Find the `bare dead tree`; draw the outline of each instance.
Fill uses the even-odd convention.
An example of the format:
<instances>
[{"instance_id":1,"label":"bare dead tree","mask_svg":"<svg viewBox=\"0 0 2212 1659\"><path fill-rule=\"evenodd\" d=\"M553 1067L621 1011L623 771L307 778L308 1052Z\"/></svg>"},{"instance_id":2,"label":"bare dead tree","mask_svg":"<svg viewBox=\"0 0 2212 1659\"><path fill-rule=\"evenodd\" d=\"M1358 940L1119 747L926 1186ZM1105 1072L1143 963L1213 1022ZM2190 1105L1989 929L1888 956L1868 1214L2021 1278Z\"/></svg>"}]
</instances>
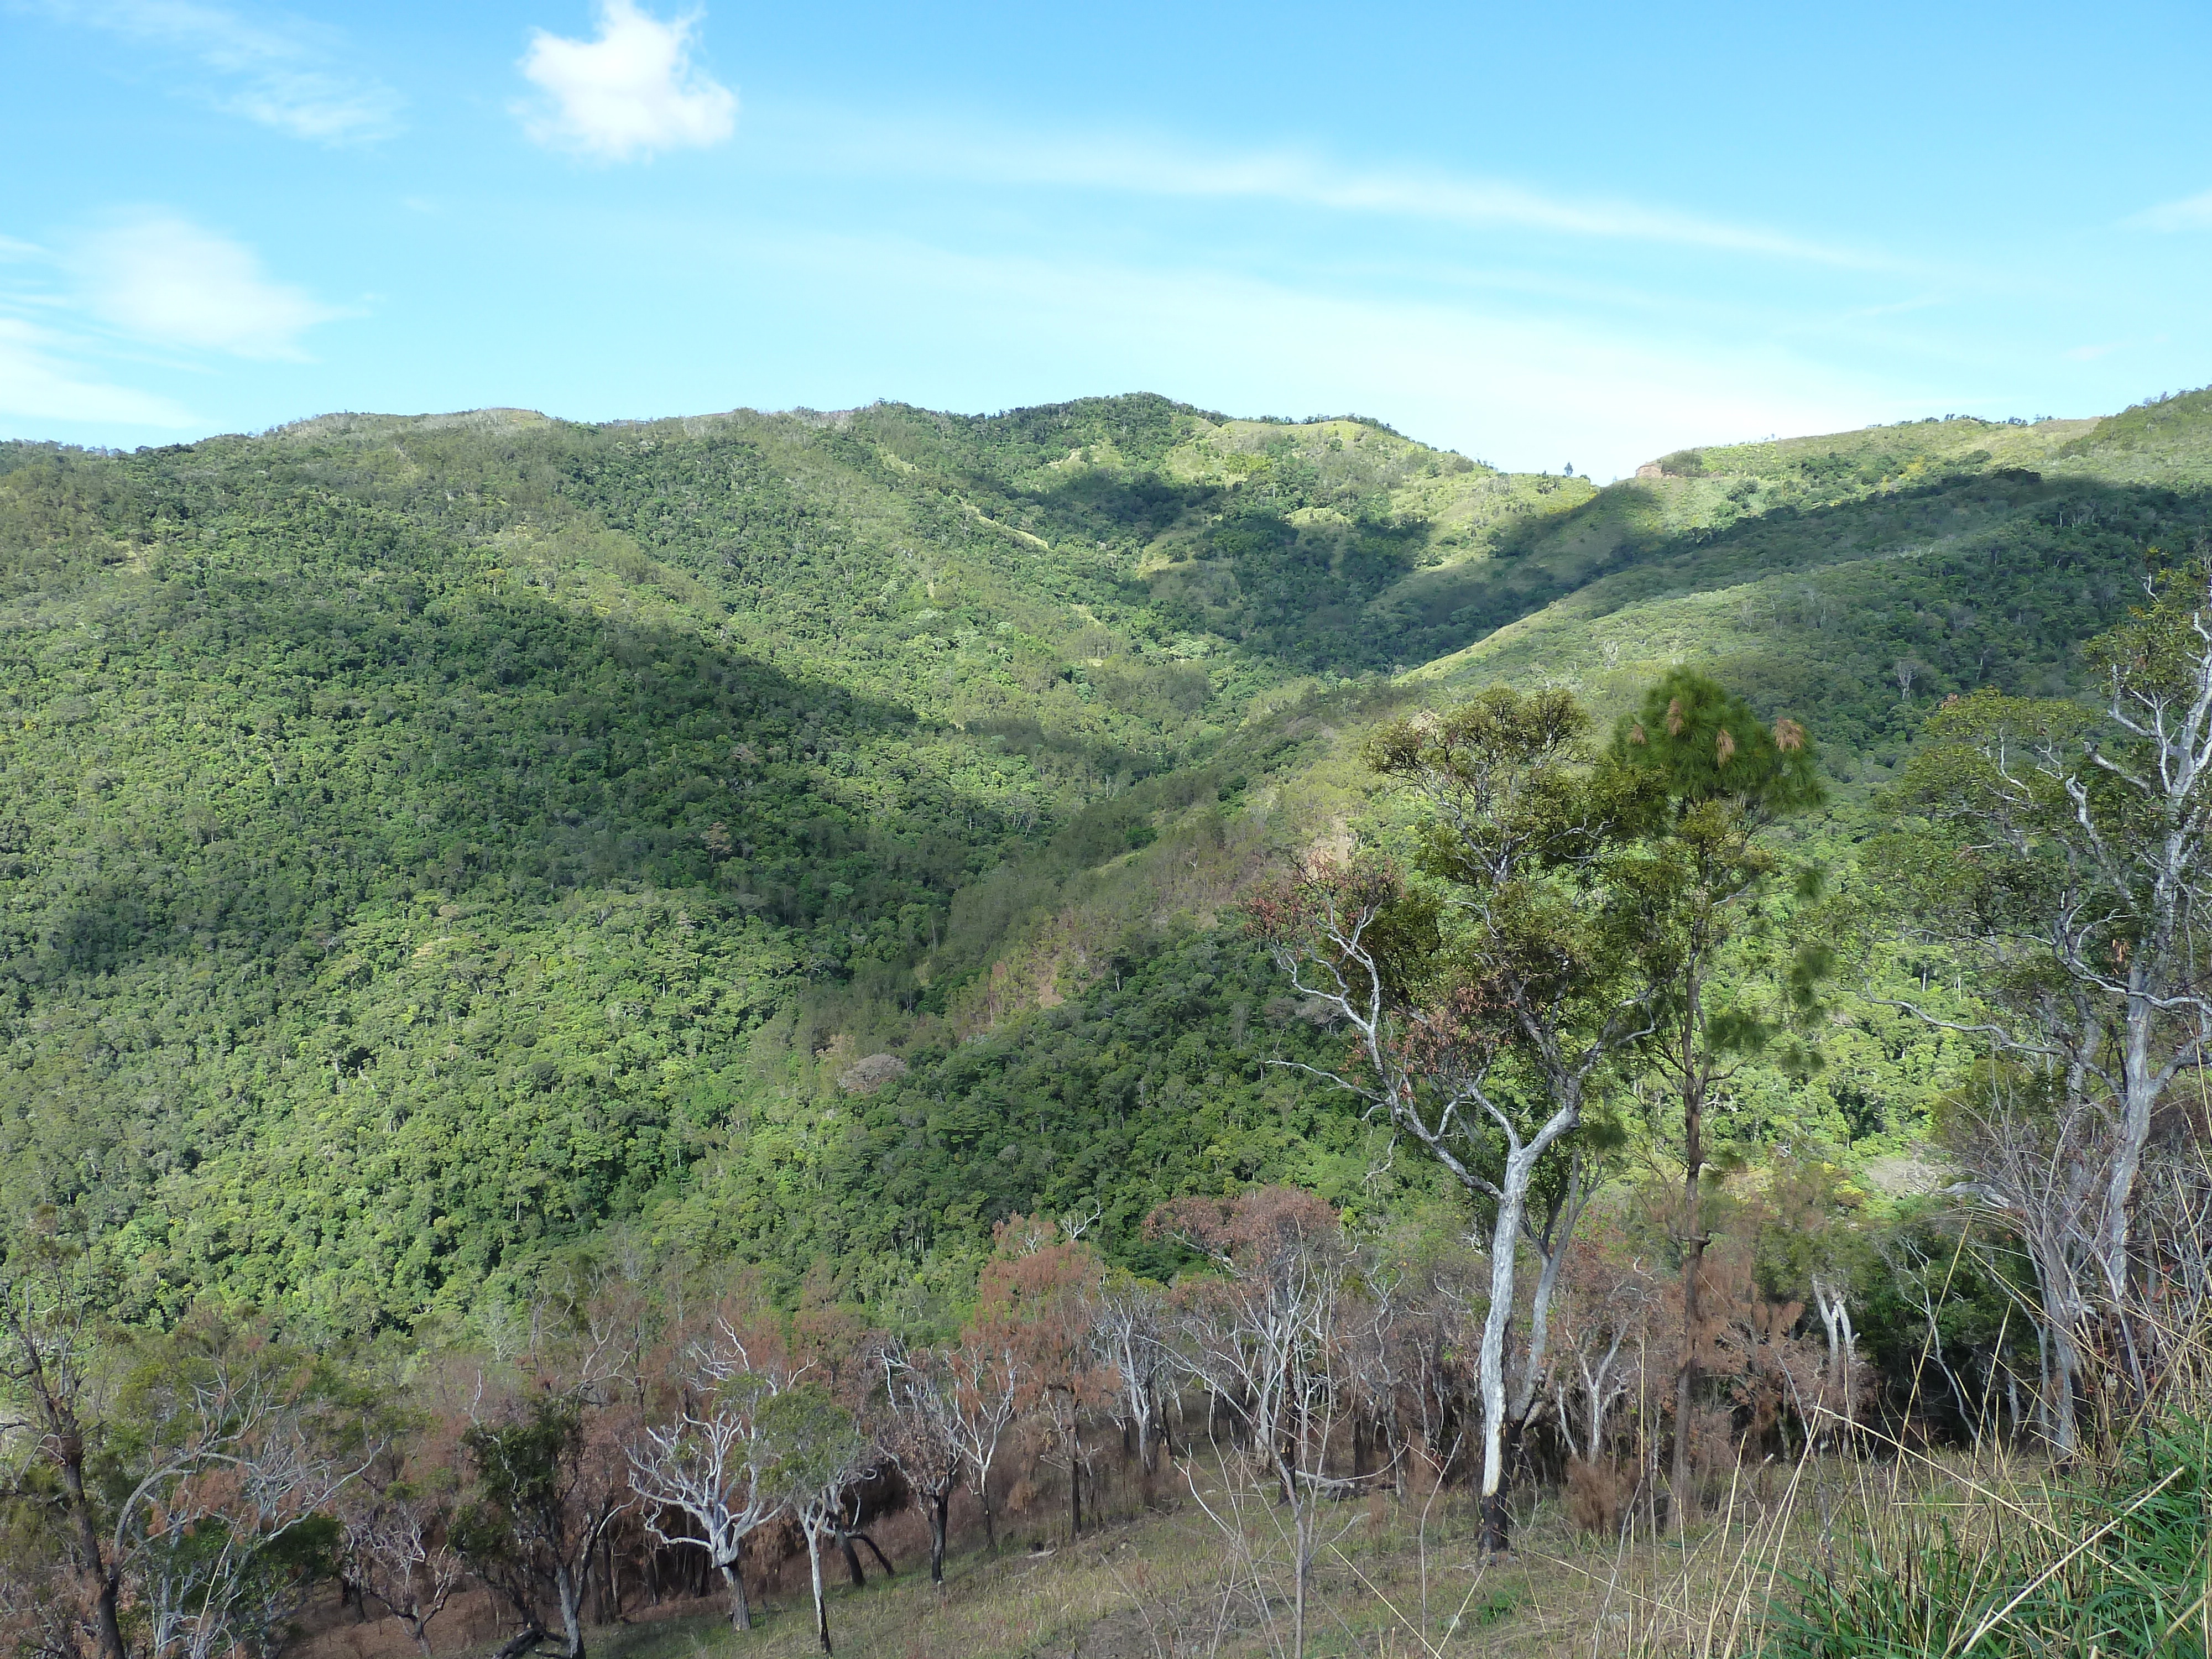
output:
<instances>
[{"instance_id":1,"label":"bare dead tree","mask_svg":"<svg viewBox=\"0 0 2212 1659\"><path fill-rule=\"evenodd\" d=\"M1848 1282L1838 1275L1814 1273L1809 1281L1816 1316L1821 1322L1827 1347L1827 1368L1824 1380L1824 1404L1827 1411L1838 1412L1847 1439L1856 1425L1857 1336L1848 1304Z\"/></svg>"},{"instance_id":2,"label":"bare dead tree","mask_svg":"<svg viewBox=\"0 0 2212 1659\"><path fill-rule=\"evenodd\" d=\"M312 1363L247 1333L203 1320L171 1337L159 1366L119 1399L147 1447L137 1480L114 1510L106 1545L146 1621L153 1659L214 1659L237 1646L265 1647L304 1604L314 1582L312 1564L298 1560L286 1547L299 1529L316 1522L383 1449L365 1439L324 1388Z\"/></svg>"},{"instance_id":3,"label":"bare dead tree","mask_svg":"<svg viewBox=\"0 0 2212 1659\"><path fill-rule=\"evenodd\" d=\"M366 1598L373 1599L404 1624L427 1658L432 1652L428 1629L446 1607L465 1577L465 1564L450 1537L454 1498L450 1470L402 1445L389 1445L369 1463L337 1505L348 1576Z\"/></svg>"},{"instance_id":4,"label":"bare dead tree","mask_svg":"<svg viewBox=\"0 0 2212 1659\"><path fill-rule=\"evenodd\" d=\"M727 1589L732 1628L749 1631L752 1625L742 1571L744 1540L781 1511L784 1498L767 1476L773 1456L762 1430L762 1409L793 1380L792 1370L765 1353L757 1361L739 1333L724 1318L708 1338L690 1350L674 1416L664 1423L646 1423L627 1448L632 1489L646 1508L646 1524L654 1537L667 1544L694 1543L702 1547ZM680 1516L693 1531L671 1533L665 1522L670 1515Z\"/></svg>"},{"instance_id":5,"label":"bare dead tree","mask_svg":"<svg viewBox=\"0 0 2212 1659\"><path fill-rule=\"evenodd\" d=\"M1399 1323L1405 1311L1400 1297L1407 1278L1401 1266L1371 1250L1360 1258L1361 1290L1357 1316L1346 1319L1341 1340L1351 1405L1353 1465L1350 1474L1356 1480L1386 1473L1397 1481L1395 1423L1402 1376L1399 1362ZM1375 1442L1381 1440L1379 1468Z\"/></svg>"},{"instance_id":6,"label":"bare dead tree","mask_svg":"<svg viewBox=\"0 0 2212 1659\"><path fill-rule=\"evenodd\" d=\"M2036 1098L1997 1079L1983 1105L1957 1114L1948 1137L1954 1157L1969 1179L1953 1189L1991 1213L2020 1238L2035 1280L2039 1304L2033 1310L2043 1357L2042 1397L2050 1450L2061 1462L2073 1457L2081 1443L2076 1403L2085 1381L2085 1348L2099 1273L2094 1254L2101 1209L2110 1194L2105 1178L2118 1127L2093 1099Z\"/></svg>"},{"instance_id":7,"label":"bare dead tree","mask_svg":"<svg viewBox=\"0 0 2212 1659\"><path fill-rule=\"evenodd\" d=\"M1619 1269L1591 1260L1579 1273L1570 1275L1561 1303L1563 1364L1553 1380L1560 1430L1571 1455L1593 1463L1603 1454L1612 1413L1628 1401L1639 1382L1639 1340L1647 1336L1662 1301L1656 1279L1639 1260Z\"/></svg>"},{"instance_id":8,"label":"bare dead tree","mask_svg":"<svg viewBox=\"0 0 2212 1659\"><path fill-rule=\"evenodd\" d=\"M975 1493L985 1519L987 1547L996 1553L995 1521L988 1489L992 1474L1008 1431L1018 1417L1025 1384L1020 1359L1011 1344L980 1333L969 1333L943 1356L950 1388L945 1426L960 1449L969 1487Z\"/></svg>"},{"instance_id":9,"label":"bare dead tree","mask_svg":"<svg viewBox=\"0 0 2212 1659\"><path fill-rule=\"evenodd\" d=\"M1334 1429L1354 1396L1344 1306L1359 1276L1334 1212L1310 1194L1267 1188L1231 1204L1183 1200L1157 1212L1151 1224L1206 1251L1223 1271L1222 1278L1193 1282L1184 1290L1175 1355L1184 1371L1239 1419L1249 1457L1278 1490L1291 1554L1292 1659L1304 1656L1313 1563L1319 1547L1322 1505L1346 1484L1329 1476L1326 1459ZM1194 1477L1189 1485L1194 1501L1207 1506L1205 1491ZM1218 1523L1235 1520L1208 1507Z\"/></svg>"},{"instance_id":10,"label":"bare dead tree","mask_svg":"<svg viewBox=\"0 0 2212 1659\"><path fill-rule=\"evenodd\" d=\"M2171 1352L2183 1346L2177 1339L2201 1328L2212 1310L2212 1147L2191 1137L2177 1136L2163 1149L2154 1143L2137 1188L2136 1245L2145 1262L2146 1315L2166 1336L2162 1345Z\"/></svg>"},{"instance_id":11,"label":"bare dead tree","mask_svg":"<svg viewBox=\"0 0 2212 1659\"><path fill-rule=\"evenodd\" d=\"M928 1504L931 1532L931 1580L942 1586L951 1497L970 1476L968 1434L961 1416L959 1376L944 1355L927 1348L908 1349L894 1340L885 1340L878 1351L890 1416L877 1436L878 1444L896 1462L910 1486Z\"/></svg>"},{"instance_id":12,"label":"bare dead tree","mask_svg":"<svg viewBox=\"0 0 2212 1659\"><path fill-rule=\"evenodd\" d=\"M1133 1431L1140 1468L1148 1475L1157 1468L1155 1442L1162 1425L1161 1388L1171 1359L1166 1340L1167 1304L1164 1291L1157 1285L1126 1273L1109 1273L1090 1299L1090 1342L1100 1365L1110 1369L1117 1382L1114 1410L1117 1421Z\"/></svg>"}]
</instances>

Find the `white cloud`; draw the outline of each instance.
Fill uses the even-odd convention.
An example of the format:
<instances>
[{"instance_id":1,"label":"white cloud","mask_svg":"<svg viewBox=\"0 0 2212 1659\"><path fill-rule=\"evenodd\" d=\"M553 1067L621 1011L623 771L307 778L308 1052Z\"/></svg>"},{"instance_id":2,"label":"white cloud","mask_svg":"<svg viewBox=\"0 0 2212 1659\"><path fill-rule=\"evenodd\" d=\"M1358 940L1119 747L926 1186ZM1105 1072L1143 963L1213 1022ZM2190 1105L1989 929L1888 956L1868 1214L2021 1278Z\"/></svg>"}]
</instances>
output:
<instances>
[{"instance_id":1,"label":"white cloud","mask_svg":"<svg viewBox=\"0 0 2212 1659\"><path fill-rule=\"evenodd\" d=\"M384 137L397 131L403 100L397 92L371 76L350 72L339 64L337 43L322 30L289 19L275 25L257 22L232 11L186 0L49 0L48 9L58 15L145 45L184 52L223 83L204 93L216 107L307 139L333 143Z\"/></svg>"},{"instance_id":2,"label":"white cloud","mask_svg":"<svg viewBox=\"0 0 2212 1659\"><path fill-rule=\"evenodd\" d=\"M182 429L199 424L198 417L167 398L88 378L82 368L66 361L70 343L18 319L0 316L0 414L29 419Z\"/></svg>"},{"instance_id":3,"label":"white cloud","mask_svg":"<svg viewBox=\"0 0 2212 1659\"><path fill-rule=\"evenodd\" d=\"M520 111L531 137L540 143L613 161L666 149L705 147L726 140L734 130L737 97L690 61L694 37L702 14L692 11L663 21L639 10L631 0L600 0L598 36L591 40L574 40L536 29L520 66L525 76L549 96L551 107Z\"/></svg>"},{"instance_id":4,"label":"white cloud","mask_svg":"<svg viewBox=\"0 0 2212 1659\"><path fill-rule=\"evenodd\" d=\"M252 250L172 215L150 214L121 222L77 241L69 257L83 306L100 320L143 339L164 345L217 350L241 357L304 359L298 337L316 324L345 313L322 304L300 288L270 279Z\"/></svg>"},{"instance_id":5,"label":"white cloud","mask_svg":"<svg viewBox=\"0 0 2212 1659\"><path fill-rule=\"evenodd\" d=\"M2154 206L2130 217L2123 222L2131 228L2162 232L2180 232L2212 229L2212 190L2197 196Z\"/></svg>"}]
</instances>

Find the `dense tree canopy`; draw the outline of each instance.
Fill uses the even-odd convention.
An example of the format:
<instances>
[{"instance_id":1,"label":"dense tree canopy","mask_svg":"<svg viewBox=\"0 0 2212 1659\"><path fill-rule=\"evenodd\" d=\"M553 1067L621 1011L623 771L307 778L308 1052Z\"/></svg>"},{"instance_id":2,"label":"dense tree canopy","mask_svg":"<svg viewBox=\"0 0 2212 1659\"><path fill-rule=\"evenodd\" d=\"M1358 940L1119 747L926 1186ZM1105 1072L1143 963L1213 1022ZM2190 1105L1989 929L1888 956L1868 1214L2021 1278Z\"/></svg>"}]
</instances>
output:
<instances>
[{"instance_id":1,"label":"dense tree canopy","mask_svg":"<svg viewBox=\"0 0 2212 1659\"><path fill-rule=\"evenodd\" d=\"M1855 856L1864 801L1940 696L1983 684L2047 696L2080 684L2080 643L2124 610L2144 542L2201 524L2202 397L2097 423L1933 422L1668 459L1663 476L1620 483L1502 474L1362 421L1239 422L1142 396L966 418L900 407L586 428L509 411L410 420L354 416L127 456L18 443L0 451L0 1206L60 1206L134 1317L171 1320L205 1291L338 1330L461 1315L612 1224L660 1249L757 1259L793 1288L820 1262L856 1296L905 1285L926 1324L1011 1212L1101 1207L1109 1253L1158 1267L1136 1223L1161 1198L1284 1179L1354 1202L1373 1153L1352 1115L1266 1063L1339 1044L1234 934L1237 896L1255 872L1318 838L1399 836L1404 812L1352 760L1365 726L1495 679L1569 678L1602 717L1692 648L1766 720L1786 707L1817 721L1837 805L1795 834L1836 873L1831 906L1873 914ZM1726 1145L1894 1147L1964 1063L1956 1042L1887 1006L1887 992L1960 994L1941 945L1866 949L1814 1081L1751 1066L1710 1125Z\"/></svg>"}]
</instances>

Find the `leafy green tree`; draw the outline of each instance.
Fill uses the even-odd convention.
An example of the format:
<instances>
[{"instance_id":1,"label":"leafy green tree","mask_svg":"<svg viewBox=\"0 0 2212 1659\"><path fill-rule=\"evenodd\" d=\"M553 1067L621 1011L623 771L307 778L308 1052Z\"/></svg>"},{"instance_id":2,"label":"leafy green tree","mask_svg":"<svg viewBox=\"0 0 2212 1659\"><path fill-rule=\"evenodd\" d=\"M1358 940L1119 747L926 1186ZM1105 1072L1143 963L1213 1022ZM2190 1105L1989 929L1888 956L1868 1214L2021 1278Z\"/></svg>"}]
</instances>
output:
<instances>
[{"instance_id":1,"label":"leafy green tree","mask_svg":"<svg viewBox=\"0 0 2212 1659\"><path fill-rule=\"evenodd\" d=\"M1658 1001L1653 1023L1638 1036L1640 1054L1673 1094L1681 1110L1682 1208L1676 1232L1683 1252L1684 1343L1676 1381L1672 1516L1678 1528L1689 1524L1691 1425L1699 1374L1699 1276L1708 1238L1701 1214L1707 1107L1747 1057L1759 1054L1815 1005L1818 983L1833 960L1831 948L1813 939L1777 958L1770 898L1783 862L1768 833L1780 819L1818 805L1826 796L1805 728L1785 716L1766 725L1745 701L1704 674L1677 669L1647 690L1638 710L1620 719L1609 750L1615 768L1649 787L1648 855L1636 869L1644 921L1643 959ZM1814 896L1815 878L1800 880L1801 896Z\"/></svg>"},{"instance_id":2,"label":"leafy green tree","mask_svg":"<svg viewBox=\"0 0 2212 1659\"><path fill-rule=\"evenodd\" d=\"M1480 1349L1485 1543L1493 1552L1508 1547L1508 1336L1530 1192L1548 1156L1581 1127L1595 1079L1653 1026L1652 992L1639 957L1644 926L1631 860L1650 813L1636 772L1594 765L1584 739L1589 717L1566 691L1524 694L1499 686L1443 716L1386 726L1369 746L1370 765L1414 787L1428 808L1419 866L1435 885L1418 888L1379 856L1304 866L1256 895L1252 923L1301 993L1321 999L1354 1033L1358 1071L1290 1062L1365 1099L1370 1112L1425 1149L1491 1217L1491 1295ZM1549 1301L1567 1229L1554 1230L1531 1320L1527 1370L1541 1370Z\"/></svg>"},{"instance_id":3,"label":"leafy green tree","mask_svg":"<svg viewBox=\"0 0 2212 1659\"><path fill-rule=\"evenodd\" d=\"M798 1523L807 1549L817 1636L823 1654L832 1654L820 1557L823 1544L839 1536L852 1487L872 1472L878 1455L852 1416L823 1383L808 1381L787 1388L762 1406L759 1420L764 1443L771 1459L768 1481Z\"/></svg>"},{"instance_id":4,"label":"leafy green tree","mask_svg":"<svg viewBox=\"0 0 2212 1659\"><path fill-rule=\"evenodd\" d=\"M630 1498L624 1455L610 1425L580 1392L539 1389L508 1404L495 1418L471 1424L460 1440L476 1474L477 1498L454 1520L454 1540L476 1573L501 1593L523 1620L523 1631L503 1652L526 1653L545 1636L549 1606L560 1624L567 1659L585 1659L582 1608L592 1552Z\"/></svg>"}]
</instances>

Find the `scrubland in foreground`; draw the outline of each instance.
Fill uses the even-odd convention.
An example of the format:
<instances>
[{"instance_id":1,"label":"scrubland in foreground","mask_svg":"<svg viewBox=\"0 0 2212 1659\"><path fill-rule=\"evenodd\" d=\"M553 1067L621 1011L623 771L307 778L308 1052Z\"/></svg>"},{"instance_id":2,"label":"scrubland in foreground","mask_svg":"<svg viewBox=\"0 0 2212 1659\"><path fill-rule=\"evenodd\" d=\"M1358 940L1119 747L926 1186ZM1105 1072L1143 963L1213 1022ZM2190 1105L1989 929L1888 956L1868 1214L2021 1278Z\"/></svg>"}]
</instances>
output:
<instances>
[{"instance_id":1,"label":"scrubland in foreground","mask_svg":"<svg viewBox=\"0 0 2212 1659\"><path fill-rule=\"evenodd\" d=\"M1335 1505L1310 1585L1307 1655L1435 1659L1443 1656L1732 1655L2197 1654L2212 1643L2206 1531L2212 1497L2212 1435L2184 1418L2164 1429L2137 1428L2124 1448L2057 1478L2042 1458L1994 1449L1984 1455L1881 1447L1731 1469L1720 1510L1680 1538L1632 1514L1607 1538L1577 1522L1574 1494L1552 1492L1527 1504L1510 1557L1482 1556L1480 1516L1462 1491L1347 1498ZM1196 1491L1164 1492L1154 1509L1114 1518L1071 1545L1062 1533L954 1555L940 1589L893 1543L899 1574L830 1592L836 1650L854 1659L989 1659L1062 1654L1105 1659L1281 1656L1291 1651L1288 1542L1270 1504L1247 1492L1239 1504L1201 1456ZM672 1601L588 1632L600 1659L802 1659L818 1651L803 1574L783 1577L756 1630L734 1632L717 1602ZM303 1659L381 1654L390 1632L343 1624L314 1638Z\"/></svg>"}]
</instances>

